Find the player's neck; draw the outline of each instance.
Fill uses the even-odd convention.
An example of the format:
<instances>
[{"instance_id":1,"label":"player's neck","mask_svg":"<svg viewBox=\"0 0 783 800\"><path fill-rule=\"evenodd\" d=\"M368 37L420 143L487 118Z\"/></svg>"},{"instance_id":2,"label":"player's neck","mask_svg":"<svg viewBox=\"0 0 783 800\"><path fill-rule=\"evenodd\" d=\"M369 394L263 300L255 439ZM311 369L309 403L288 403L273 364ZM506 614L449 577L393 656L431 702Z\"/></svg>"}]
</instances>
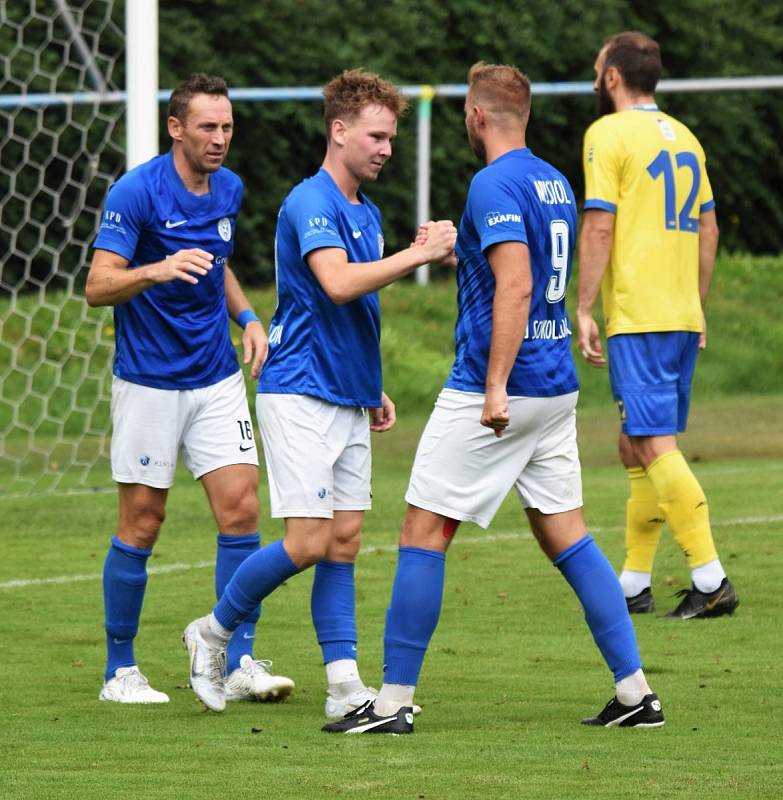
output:
<instances>
[{"instance_id":1,"label":"player's neck","mask_svg":"<svg viewBox=\"0 0 783 800\"><path fill-rule=\"evenodd\" d=\"M340 190L350 202L355 203L359 202L358 194L360 182L345 166L339 159L330 156L328 151L322 165L323 169L328 173Z\"/></svg>"},{"instance_id":2,"label":"player's neck","mask_svg":"<svg viewBox=\"0 0 783 800\"><path fill-rule=\"evenodd\" d=\"M209 193L209 174L193 170L180 149L175 147L173 150L173 160L175 168L182 182L189 192L196 195L203 195Z\"/></svg>"},{"instance_id":3,"label":"player's neck","mask_svg":"<svg viewBox=\"0 0 783 800\"><path fill-rule=\"evenodd\" d=\"M655 96L651 94L632 94L626 91L621 91L613 99L616 111L618 112L632 109L636 107L656 104Z\"/></svg>"},{"instance_id":4,"label":"player's neck","mask_svg":"<svg viewBox=\"0 0 783 800\"><path fill-rule=\"evenodd\" d=\"M486 153L486 161L488 165L493 162L510 151L525 148L526 144L524 133L517 132L512 134L500 133L496 133L492 135L487 135L484 140L484 145Z\"/></svg>"}]
</instances>

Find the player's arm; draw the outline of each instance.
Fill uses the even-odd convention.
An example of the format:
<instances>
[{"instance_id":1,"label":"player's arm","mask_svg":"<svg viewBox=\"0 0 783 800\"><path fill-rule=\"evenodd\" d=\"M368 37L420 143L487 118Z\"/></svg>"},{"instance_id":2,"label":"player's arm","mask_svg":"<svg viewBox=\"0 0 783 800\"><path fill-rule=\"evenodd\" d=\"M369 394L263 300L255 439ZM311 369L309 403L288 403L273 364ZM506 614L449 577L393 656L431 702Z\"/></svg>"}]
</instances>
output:
<instances>
[{"instance_id":1,"label":"player's arm","mask_svg":"<svg viewBox=\"0 0 783 800\"><path fill-rule=\"evenodd\" d=\"M128 267L129 261L123 256L108 250L96 249L88 273L85 289L86 302L92 307L122 304L147 289L157 284L180 280L192 284L198 284L198 276L206 275L212 267L213 256L204 250L193 248L179 251L161 261L133 268Z\"/></svg>"},{"instance_id":2,"label":"player's arm","mask_svg":"<svg viewBox=\"0 0 783 800\"><path fill-rule=\"evenodd\" d=\"M719 236L719 231L714 208L699 215L699 288L700 298L703 314L705 313L707 299L710 289L716 256ZM699 349L703 350L706 346L706 315L705 315L704 328L700 340Z\"/></svg>"},{"instance_id":3,"label":"player's arm","mask_svg":"<svg viewBox=\"0 0 783 800\"><path fill-rule=\"evenodd\" d=\"M511 241L498 243L488 248L486 255L495 278L496 286L493 300L492 327L485 391L485 400L480 424L495 430L496 436L500 437L510 421L508 404L507 385L508 378L522 344L528 320L530 301L532 290L532 276L527 245L520 242Z\"/></svg>"},{"instance_id":4,"label":"player's arm","mask_svg":"<svg viewBox=\"0 0 783 800\"><path fill-rule=\"evenodd\" d=\"M576 318L578 333L578 346L583 355L592 366L600 367L606 364L602 348L599 329L593 317L593 310L610 257L613 241L615 213L596 209L589 209L584 212L581 234L579 241L579 273Z\"/></svg>"},{"instance_id":5,"label":"player's arm","mask_svg":"<svg viewBox=\"0 0 783 800\"><path fill-rule=\"evenodd\" d=\"M243 354L243 361L245 365L250 364L250 374L253 379L257 379L268 354L268 338L261 321L253 311L250 303L243 291L233 270L226 263L224 277L224 283L227 307L230 318L236 322L243 330L242 340Z\"/></svg>"},{"instance_id":6,"label":"player's arm","mask_svg":"<svg viewBox=\"0 0 783 800\"><path fill-rule=\"evenodd\" d=\"M344 304L377 290L403 277L424 264L443 260L453 250L456 239L456 229L451 221L445 220L430 224L426 242L421 245L414 245L391 256L377 261L358 263L349 262L346 251L336 247L323 247L312 251L305 256L305 260L329 298L336 304Z\"/></svg>"}]
</instances>

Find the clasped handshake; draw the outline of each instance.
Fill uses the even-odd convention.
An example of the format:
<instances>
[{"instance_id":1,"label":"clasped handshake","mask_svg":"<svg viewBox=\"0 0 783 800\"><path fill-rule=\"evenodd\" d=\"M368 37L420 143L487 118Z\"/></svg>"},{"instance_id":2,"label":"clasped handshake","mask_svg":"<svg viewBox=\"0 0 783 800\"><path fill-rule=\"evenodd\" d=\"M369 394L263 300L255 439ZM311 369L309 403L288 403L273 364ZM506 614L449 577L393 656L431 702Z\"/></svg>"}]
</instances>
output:
<instances>
[{"instance_id":1,"label":"clasped handshake","mask_svg":"<svg viewBox=\"0 0 783 800\"><path fill-rule=\"evenodd\" d=\"M437 221L430 221L419 226L415 240L411 246L428 248L428 261L441 263L445 266L456 267L457 263L457 257L454 249L457 235L457 230L451 220L441 220Z\"/></svg>"}]
</instances>

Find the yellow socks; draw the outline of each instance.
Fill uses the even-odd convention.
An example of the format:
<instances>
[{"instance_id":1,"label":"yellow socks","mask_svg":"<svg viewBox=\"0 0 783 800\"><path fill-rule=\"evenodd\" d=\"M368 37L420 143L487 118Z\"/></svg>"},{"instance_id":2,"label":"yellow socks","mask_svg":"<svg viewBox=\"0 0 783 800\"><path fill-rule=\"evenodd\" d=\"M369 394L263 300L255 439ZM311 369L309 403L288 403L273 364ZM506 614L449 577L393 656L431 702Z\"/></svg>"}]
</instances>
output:
<instances>
[{"instance_id":1,"label":"yellow socks","mask_svg":"<svg viewBox=\"0 0 783 800\"><path fill-rule=\"evenodd\" d=\"M664 514L659 504L657 491L642 467L632 467L627 469L630 487L630 492L626 507L626 555L623 570L648 574L652 573L654 558L661 535Z\"/></svg>"},{"instance_id":2,"label":"yellow socks","mask_svg":"<svg viewBox=\"0 0 783 800\"><path fill-rule=\"evenodd\" d=\"M679 450L673 450L655 459L647 469L646 474L657 495L658 503L663 512L677 542L683 551L692 569L709 563L718 559L711 532L708 508L706 497L699 483Z\"/></svg>"}]
</instances>

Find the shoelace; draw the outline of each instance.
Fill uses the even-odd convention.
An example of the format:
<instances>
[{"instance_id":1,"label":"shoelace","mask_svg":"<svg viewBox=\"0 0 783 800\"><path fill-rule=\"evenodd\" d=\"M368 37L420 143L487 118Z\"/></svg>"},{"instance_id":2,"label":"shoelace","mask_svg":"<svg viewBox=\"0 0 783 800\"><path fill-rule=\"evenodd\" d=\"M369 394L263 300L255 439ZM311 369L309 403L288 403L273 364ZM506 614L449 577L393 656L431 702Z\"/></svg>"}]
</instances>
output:
<instances>
[{"instance_id":1,"label":"shoelace","mask_svg":"<svg viewBox=\"0 0 783 800\"><path fill-rule=\"evenodd\" d=\"M223 684L226 667L226 654L225 650L221 650L216 656L209 659L210 667L207 676L211 683Z\"/></svg>"},{"instance_id":2,"label":"shoelace","mask_svg":"<svg viewBox=\"0 0 783 800\"><path fill-rule=\"evenodd\" d=\"M120 682L124 688L133 687L139 687L141 688L149 686L149 682L144 675L142 675L138 670L134 670L128 673L127 673L120 678Z\"/></svg>"},{"instance_id":3,"label":"shoelace","mask_svg":"<svg viewBox=\"0 0 783 800\"><path fill-rule=\"evenodd\" d=\"M262 672L271 676L271 671L272 661L267 659L259 659L257 660L252 660L248 666L246 667L244 671L251 676L256 672Z\"/></svg>"}]
</instances>

